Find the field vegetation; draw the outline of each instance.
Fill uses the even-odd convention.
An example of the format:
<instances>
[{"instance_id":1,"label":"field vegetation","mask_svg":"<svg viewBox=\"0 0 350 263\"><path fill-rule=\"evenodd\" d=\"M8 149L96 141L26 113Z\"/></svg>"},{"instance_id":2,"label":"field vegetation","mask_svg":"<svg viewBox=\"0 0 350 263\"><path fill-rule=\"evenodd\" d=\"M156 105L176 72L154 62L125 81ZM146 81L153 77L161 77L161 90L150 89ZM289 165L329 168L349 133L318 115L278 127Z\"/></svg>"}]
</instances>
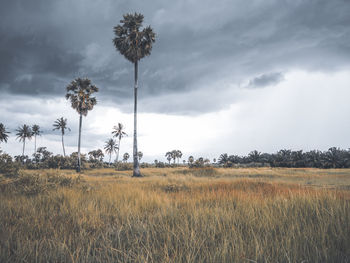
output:
<instances>
[{"instance_id":1,"label":"field vegetation","mask_svg":"<svg viewBox=\"0 0 350 263\"><path fill-rule=\"evenodd\" d=\"M175 168L152 168L142 169L143 178L131 178L132 170L118 171L112 168L87 170L79 174L72 170L20 170L17 176L2 176L0 180L0 262L350 262L350 169L334 169L324 170L308 168L299 169L281 168L195 168L179 167Z\"/></svg>"}]
</instances>

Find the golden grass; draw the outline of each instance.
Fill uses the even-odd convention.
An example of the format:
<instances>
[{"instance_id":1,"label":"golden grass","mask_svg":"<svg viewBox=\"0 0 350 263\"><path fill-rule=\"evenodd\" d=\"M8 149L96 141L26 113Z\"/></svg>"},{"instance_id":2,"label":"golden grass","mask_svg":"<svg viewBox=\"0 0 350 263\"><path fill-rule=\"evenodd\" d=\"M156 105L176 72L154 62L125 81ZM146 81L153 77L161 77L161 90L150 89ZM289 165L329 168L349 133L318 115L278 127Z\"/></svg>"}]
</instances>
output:
<instances>
[{"instance_id":1,"label":"golden grass","mask_svg":"<svg viewBox=\"0 0 350 263\"><path fill-rule=\"evenodd\" d=\"M30 196L8 192L0 194L0 262L350 262L350 209L349 170L285 169L235 169L189 170L185 168L143 169L144 178L130 178L131 171L117 172L111 169L85 171L81 176L84 182L70 187L59 187L51 191ZM73 171L57 172L76 177ZM36 171L23 171L28 176ZM55 171L41 171L42 175ZM316 184L309 184L309 180L315 180Z\"/></svg>"}]
</instances>

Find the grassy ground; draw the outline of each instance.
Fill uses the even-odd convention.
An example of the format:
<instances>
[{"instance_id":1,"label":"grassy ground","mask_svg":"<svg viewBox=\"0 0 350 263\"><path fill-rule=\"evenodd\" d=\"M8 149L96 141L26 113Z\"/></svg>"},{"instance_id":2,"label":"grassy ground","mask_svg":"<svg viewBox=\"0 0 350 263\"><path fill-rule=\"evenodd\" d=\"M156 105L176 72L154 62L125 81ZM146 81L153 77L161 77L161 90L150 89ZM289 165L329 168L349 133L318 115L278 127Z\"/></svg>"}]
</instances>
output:
<instances>
[{"instance_id":1,"label":"grassy ground","mask_svg":"<svg viewBox=\"0 0 350 263\"><path fill-rule=\"evenodd\" d=\"M215 168L199 169L177 168L153 169L142 169L146 178L130 178L131 171L117 172L112 169L89 170L79 176L72 171L52 171L23 171L20 179L1 178L0 227L0 262L350 262L350 170L336 170L261 168L231 169Z\"/></svg>"}]
</instances>

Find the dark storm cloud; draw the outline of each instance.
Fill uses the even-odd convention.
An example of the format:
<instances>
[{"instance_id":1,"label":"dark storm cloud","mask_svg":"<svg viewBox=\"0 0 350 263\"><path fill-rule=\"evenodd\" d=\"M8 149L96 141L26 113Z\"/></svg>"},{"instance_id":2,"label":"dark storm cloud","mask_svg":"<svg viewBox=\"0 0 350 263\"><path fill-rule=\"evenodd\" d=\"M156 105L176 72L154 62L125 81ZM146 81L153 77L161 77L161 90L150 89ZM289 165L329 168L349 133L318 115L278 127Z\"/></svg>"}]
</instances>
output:
<instances>
[{"instance_id":1,"label":"dark storm cloud","mask_svg":"<svg viewBox=\"0 0 350 263\"><path fill-rule=\"evenodd\" d=\"M269 73L261 75L249 81L248 88L260 88L268 86L275 85L281 81L283 80L283 74L279 72L275 73Z\"/></svg>"},{"instance_id":2,"label":"dark storm cloud","mask_svg":"<svg viewBox=\"0 0 350 263\"><path fill-rule=\"evenodd\" d=\"M350 2L341 0L329 1L314 0L306 1L259 1L253 2L224 0L215 2L207 0L185 1L154 1L150 2L130 1L91 1L6 0L2 1L0 15L0 89L9 93L27 95L63 96L65 86L76 76L88 76L100 89L99 100L115 104L125 110L131 110L132 86L132 65L116 52L112 44L113 33L111 28L119 22L123 13L137 11L145 14L145 25L151 24L157 34L157 38L151 57L143 59L140 65L140 103L143 111L162 112L166 106L166 112L177 113L214 111L230 104L227 96L212 94L210 107L203 101L207 93L220 89L221 93L228 92L240 83L250 81L251 85L258 87L274 84L282 79L280 74L270 72L286 72L290 70L333 71L349 66L350 54ZM186 94L197 94L191 98ZM177 105L181 103L181 111Z\"/></svg>"}]
</instances>

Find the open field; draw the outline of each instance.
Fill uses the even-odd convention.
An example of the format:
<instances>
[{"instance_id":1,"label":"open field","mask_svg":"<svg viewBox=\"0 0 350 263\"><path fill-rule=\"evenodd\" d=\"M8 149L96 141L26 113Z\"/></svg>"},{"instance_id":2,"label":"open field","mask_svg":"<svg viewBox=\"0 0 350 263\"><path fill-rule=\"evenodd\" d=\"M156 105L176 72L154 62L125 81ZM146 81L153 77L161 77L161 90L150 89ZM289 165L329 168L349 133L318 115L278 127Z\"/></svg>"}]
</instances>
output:
<instances>
[{"instance_id":1,"label":"open field","mask_svg":"<svg viewBox=\"0 0 350 263\"><path fill-rule=\"evenodd\" d=\"M20 178L1 178L0 227L0 262L350 262L350 169L339 169L321 170L317 169L245 168L230 169L218 168L189 169L179 167L159 169L153 168L143 169L144 178L130 178L132 171L116 171L112 169L88 170L78 176L75 172L50 170L38 171L22 171ZM72 178L68 180L61 176Z\"/></svg>"}]
</instances>

